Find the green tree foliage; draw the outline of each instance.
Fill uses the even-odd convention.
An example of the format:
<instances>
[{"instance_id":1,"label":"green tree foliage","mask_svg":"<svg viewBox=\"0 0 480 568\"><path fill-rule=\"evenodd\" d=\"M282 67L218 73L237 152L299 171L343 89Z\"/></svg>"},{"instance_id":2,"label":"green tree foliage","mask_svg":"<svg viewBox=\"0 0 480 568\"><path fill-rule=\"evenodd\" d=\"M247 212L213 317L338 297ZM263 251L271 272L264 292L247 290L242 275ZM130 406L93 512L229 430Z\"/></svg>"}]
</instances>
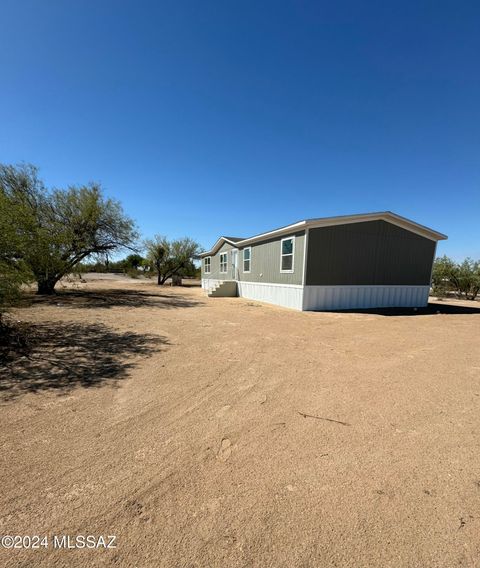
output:
<instances>
[{"instance_id":1,"label":"green tree foliage","mask_svg":"<svg viewBox=\"0 0 480 568\"><path fill-rule=\"evenodd\" d=\"M147 252L147 258L153 271L157 274L157 283L162 286L168 279L177 276L185 276L190 275L195 272L193 261L201 253L201 248L199 244L190 238L183 238L170 241L165 236L157 235L152 239L145 241L145 248Z\"/></svg>"},{"instance_id":2,"label":"green tree foliage","mask_svg":"<svg viewBox=\"0 0 480 568\"><path fill-rule=\"evenodd\" d=\"M76 269L80 272L89 272L104 273L109 272L122 273L130 273L133 271L139 271L144 270L148 263L147 259L138 254L132 254L118 261L106 261L106 259L98 259L94 262L81 263Z\"/></svg>"},{"instance_id":3,"label":"green tree foliage","mask_svg":"<svg viewBox=\"0 0 480 568\"><path fill-rule=\"evenodd\" d=\"M129 255L122 261L124 266L127 271L130 270L137 270L143 266L145 260L141 255L137 254L132 254L130 255Z\"/></svg>"},{"instance_id":4,"label":"green tree foliage","mask_svg":"<svg viewBox=\"0 0 480 568\"><path fill-rule=\"evenodd\" d=\"M2 313L18 299L22 284L29 282L31 279L31 274L23 259L25 252L25 242L22 234L18 231L17 220L22 217L22 211L12 207L12 205L5 194L0 190L0 326L2 322Z\"/></svg>"},{"instance_id":5,"label":"green tree foliage","mask_svg":"<svg viewBox=\"0 0 480 568\"><path fill-rule=\"evenodd\" d=\"M452 290L452 286L450 282L450 279L455 269L455 262L446 256L435 259L433 266L432 277L432 285L435 295L444 296L448 291Z\"/></svg>"},{"instance_id":6,"label":"green tree foliage","mask_svg":"<svg viewBox=\"0 0 480 568\"><path fill-rule=\"evenodd\" d=\"M62 277L69 273L83 260L92 255L109 253L124 247L131 248L137 236L133 221L125 215L118 201L105 198L99 185L72 186L65 190L56 189L48 192L38 175L38 169L30 165L13 166L0 164L0 191L7 203L7 207L19 213L16 219L17 230L23 242L22 258L38 285L38 294L52 294L56 284Z\"/></svg>"},{"instance_id":7,"label":"green tree foliage","mask_svg":"<svg viewBox=\"0 0 480 568\"><path fill-rule=\"evenodd\" d=\"M449 291L455 292L458 297L464 297L470 300L475 300L480 291L480 262L467 258L462 263L457 263L446 256L444 256L435 260L433 268L432 281L435 293L444 294Z\"/></svg>"}]
</instances>

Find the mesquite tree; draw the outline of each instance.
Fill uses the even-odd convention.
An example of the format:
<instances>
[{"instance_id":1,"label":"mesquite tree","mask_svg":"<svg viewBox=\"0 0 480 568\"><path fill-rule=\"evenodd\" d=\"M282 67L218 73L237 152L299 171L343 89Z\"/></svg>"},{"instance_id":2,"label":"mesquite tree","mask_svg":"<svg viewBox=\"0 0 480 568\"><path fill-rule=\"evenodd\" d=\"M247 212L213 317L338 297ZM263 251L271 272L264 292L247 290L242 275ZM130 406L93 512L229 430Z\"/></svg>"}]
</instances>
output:
<instances>
[{"instance_id":1,"label":"mesquite tree","mask_svg":"<svg viewBox=\"0 0 480 568\"><path fill-rule=\"evenodd\" d=\"M22 284L31 281L31 274L23 259L25 251L25 242L22 235L18 230L17 220L21 217L22 212L14 207L0 189L0 327L2 324L2 314L8 308L19 298Z\"/></svg>"},{"instance_id":2,"label":"mesquite tree","mask_svg":"<svg viewBox=\"0 0 480 568\"><path fill-rule=\"evenodd\" d=\"M157 235L152 239L145 241L145 248L147 252L147 256L152 270L156 272L158 285L163 285L167 279L177 276L184 276L187 272L191 272L194 258L197 258L201 251L200 245L193 240L187 237L170 241L165 236Z\"/></svg>"},{"instance_id":3,"label":"mesquite tree","mask_svg":"<svg viewBox=\"0 0 480 568\"><path fill-rule=\"evenodd\" d=\"M38 176L38 169L30 165L12 166L0 165L0 191L13 210L19 212L16 219L17 229L24 243L22 260L29 269L37 284L39 294L52 294L58 281L73 270L77 264L91 255L110 253L123 247L131 248L137 236L133 221L125 215L120 204L115 200L103 197L100 185L93 183L81 186L72 186L64 190L57 189L48 191Z\"/></svg>"}]
</instances>

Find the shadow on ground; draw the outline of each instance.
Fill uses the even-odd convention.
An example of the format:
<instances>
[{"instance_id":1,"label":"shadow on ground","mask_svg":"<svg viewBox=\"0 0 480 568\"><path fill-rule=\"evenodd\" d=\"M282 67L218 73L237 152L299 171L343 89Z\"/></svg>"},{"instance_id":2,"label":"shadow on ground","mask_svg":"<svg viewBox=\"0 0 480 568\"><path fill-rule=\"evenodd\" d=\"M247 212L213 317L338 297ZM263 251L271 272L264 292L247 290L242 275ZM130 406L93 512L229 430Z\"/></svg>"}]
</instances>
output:
<instances>
[{"instance_id":1,"label":"shadow on ground","mask_svg":"<svg viewBox=\"0 0 480 568\"><path fill-rule=\"evenodd\" d=\"M10 400L28 392L36 392L50 390L63 394L76 387L98 387L107 383L113 385L128 376L131 369L144 358L161 350L169 343L164 336L139 334L131 332L117 332L102 324L92 324L47 322L43 324L32 324L23 332L29 335L23 347L0 355L0 401Z\"/></svg>"},{"instance_id":2,"label":"shadow on ground","mask_svg":"<svg viewBox=\"0 0 480 568\"><path fill-rule=\"evenodd\" d=\"M429 303L428 306L419 308L379 308L352 310L335 310L339 313L352 313L373 314L387 316L416 316L441 314L456 315L461 315L480 314L480 306L472 302L472 306L467 306L451 304L444 304L440 303Z\"/></svg>"},{"instance_id":3,"label":"shadow on ground","mask_svg":"<svg viewBox=\"0 0 480 568\"><path fill-rule=\"evenodd\" d=\"M186 308L201 306L203 302L190 298L179 295L170 295L163 293L149 293L148 291L121 289L113 289L111 290L61 290L52 296L30 296L29 303L36 305L48 304L49 305L55 304L63 308L92 308L96 309L103 308L125 307L136 308L147 307L163 309Z\"/></svg>"}]
</instances>

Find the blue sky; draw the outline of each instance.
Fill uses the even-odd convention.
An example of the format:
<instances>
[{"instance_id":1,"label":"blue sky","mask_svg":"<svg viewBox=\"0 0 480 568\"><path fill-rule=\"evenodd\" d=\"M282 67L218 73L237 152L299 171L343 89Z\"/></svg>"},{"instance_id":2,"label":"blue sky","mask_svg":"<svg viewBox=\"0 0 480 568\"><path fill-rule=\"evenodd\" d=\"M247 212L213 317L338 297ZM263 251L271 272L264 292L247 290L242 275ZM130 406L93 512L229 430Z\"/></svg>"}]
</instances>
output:
<instances>
[{"instance_id":1,"label":"blue sky","mask_svg":"<svg viewBox=\"0 0 480 568\"><path fill-rule=\"evenodd\" d=\"M10 163L25 161L38 165L47 184L59 187L93 180L102 182L108 195L118 197L146 237L158 232L174 237L188 234L208 249L220 234L246 236L306 218L389 209L448 234L450 240L440 244L438 253L480 258L480 3L472 1L262 2L135 1L3 0L1 6L2 30L0 37L0 161Z\"/></svg>"}]
</instances>

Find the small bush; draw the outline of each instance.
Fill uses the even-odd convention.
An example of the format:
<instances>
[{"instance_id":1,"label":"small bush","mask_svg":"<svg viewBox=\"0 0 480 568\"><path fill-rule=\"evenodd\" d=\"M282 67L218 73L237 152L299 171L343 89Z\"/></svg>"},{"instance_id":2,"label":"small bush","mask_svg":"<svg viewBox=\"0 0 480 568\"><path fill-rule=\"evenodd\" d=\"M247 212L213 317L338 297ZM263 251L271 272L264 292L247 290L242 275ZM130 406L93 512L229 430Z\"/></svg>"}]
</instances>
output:
<instances>
[{"instance_id":1,"label":"small bush","mask_svg":"<svg viewBox=\"0 0 480 568\"><path fill-rule=\"evenodd\" d=\"M446 256L444 256L435 260L433 268L432 279L433 293L444 298L450 292L454 292L458 298L464 298L468 300L475 300L480 291L480 262L467 258L462 263L457 263Z\"/></svg>"}]
</instances>

